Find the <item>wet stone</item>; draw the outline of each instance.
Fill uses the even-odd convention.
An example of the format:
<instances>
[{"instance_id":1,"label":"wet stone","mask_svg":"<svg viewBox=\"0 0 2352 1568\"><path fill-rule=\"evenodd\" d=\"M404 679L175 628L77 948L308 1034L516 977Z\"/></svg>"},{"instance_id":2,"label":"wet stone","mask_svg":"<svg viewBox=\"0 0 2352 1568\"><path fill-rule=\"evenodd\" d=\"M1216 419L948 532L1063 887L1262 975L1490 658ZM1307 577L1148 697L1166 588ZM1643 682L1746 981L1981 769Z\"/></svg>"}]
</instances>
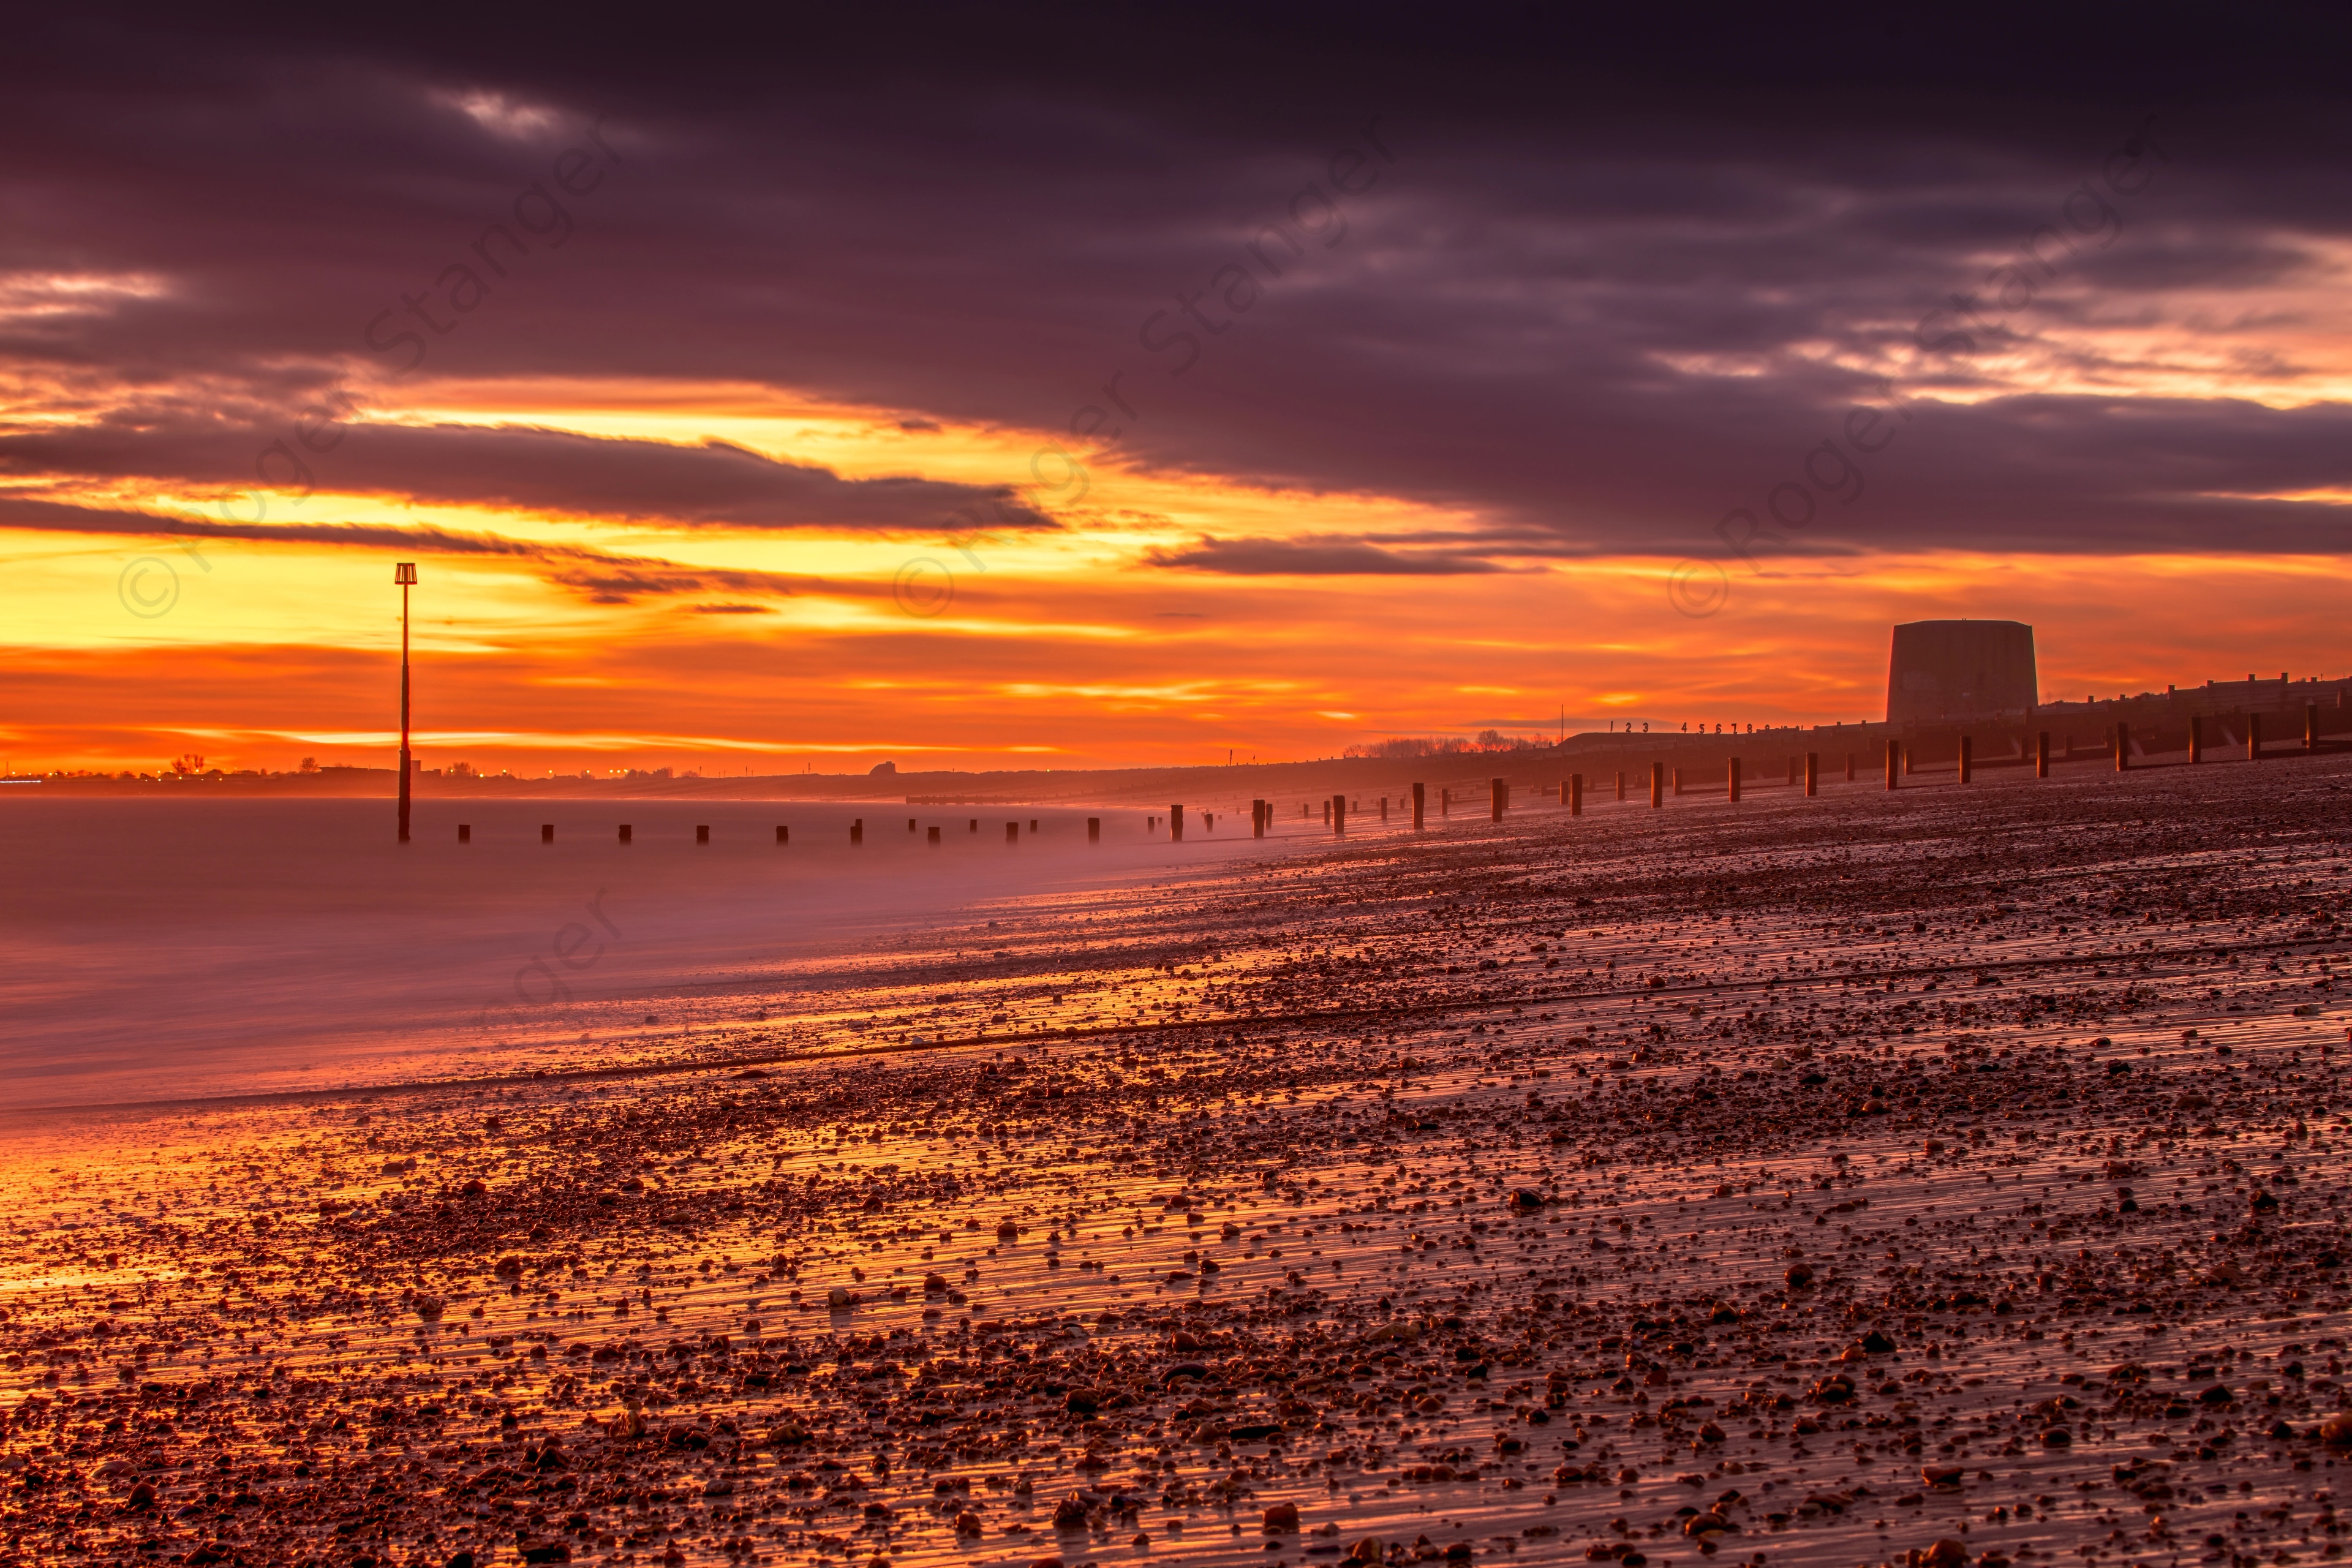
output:
<instances>
[{"instance_id":1,"label":"wet stone","mask_svg":"<svg viewBox=\"0 0 2352 1568\"><path fill-rule=\"evenodd\" d=\"M286 1107L206 1106L46 1128L19 1141L0 1274L0 1531L30 1561L475 1568L536 1561L625 1565L1476 1562L2016 1568L2328 1561L2347 1450L2342 939L2312 917L2347 891L2326 759L2287 766L2255 812L2230 778L2136 776L2127 816L2104 794L1995 787L1676 821L1529 816L1491 828L995 910L983 942L876 949L635 1075L421 1088Z\"/></svg>"}]
</instances>

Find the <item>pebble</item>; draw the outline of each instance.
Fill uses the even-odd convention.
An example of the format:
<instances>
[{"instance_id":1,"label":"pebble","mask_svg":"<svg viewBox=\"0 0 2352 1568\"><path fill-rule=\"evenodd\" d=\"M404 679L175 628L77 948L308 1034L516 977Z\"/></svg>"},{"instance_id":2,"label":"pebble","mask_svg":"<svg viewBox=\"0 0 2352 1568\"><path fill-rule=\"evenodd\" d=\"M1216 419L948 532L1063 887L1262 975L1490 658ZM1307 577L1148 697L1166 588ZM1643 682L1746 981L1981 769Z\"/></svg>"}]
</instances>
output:
<instances>
[{"instance_id":1,"label":"pebble","mask_svg":"<svg viewBox=\"0 0 2352 1568\"><path fill-rule=\"evenodd\" d=\"M1400 847L1389 837L1135 899L1026 907L982 969L877 959L856 983L916 1010L1007 1014L998 1039L884 1055L860 1029L760 1069L442 1091L58 1130L45 1157L17 1161L0 1320L0 1527L37 1559L258 1563L476 1564L1246 1561L1853 1563L1922 1568L2324 1558L2339 1540L2331 1475L2352 1444L2340 1381L2352 1307L2343 1280L2339 811L2324 759L2246 779L2147 773L2113 787L1931 793L1600 825L1538 815Z\"/></svg>"}]
</instances>

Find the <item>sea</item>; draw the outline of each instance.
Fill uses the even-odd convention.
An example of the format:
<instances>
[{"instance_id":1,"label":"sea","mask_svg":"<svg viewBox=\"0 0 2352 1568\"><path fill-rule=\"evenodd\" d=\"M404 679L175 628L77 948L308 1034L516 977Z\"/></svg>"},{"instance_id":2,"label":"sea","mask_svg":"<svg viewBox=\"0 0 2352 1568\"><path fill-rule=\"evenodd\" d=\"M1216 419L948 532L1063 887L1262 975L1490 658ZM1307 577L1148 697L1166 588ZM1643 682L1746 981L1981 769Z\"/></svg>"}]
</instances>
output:
<instances>
[{"instance_id":1,"label":"sea","mask_svg":"<svg viewBox=\"0 0 2352 1568\"><path fill-rule=\"evenodd\" d=\"M1251 839L1245 812L1206 831L1195 815L1180 844L1143 809L729 801L420 800L408 845L396 843L392 803L374 800L14 798L0 799L0 1107L20 1112L404 1083L512 1071L548 1047L643 1047L810 1006L809 992L862 952L986 958L992 916L1198 874L1234 861L1328 845L1302 822L1265 841Z\"/></svg>"}]
</instances>

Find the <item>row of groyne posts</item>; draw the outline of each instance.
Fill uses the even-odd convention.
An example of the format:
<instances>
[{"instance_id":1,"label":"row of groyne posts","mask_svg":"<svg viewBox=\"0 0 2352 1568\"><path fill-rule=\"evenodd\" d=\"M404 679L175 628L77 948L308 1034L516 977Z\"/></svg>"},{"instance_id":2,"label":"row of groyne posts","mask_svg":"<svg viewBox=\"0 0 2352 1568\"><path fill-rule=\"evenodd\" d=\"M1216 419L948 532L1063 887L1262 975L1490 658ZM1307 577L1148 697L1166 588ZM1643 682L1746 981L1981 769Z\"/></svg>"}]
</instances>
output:
<instances>
[{"instance_id":1,"label":"row of groyne posts","mask_svg":"<svg viewBox=\"0 0 2352 1568\"><path fill-rule=\"evenodd\" d=\"M2217 738L2249 762L2282 756L2280 750L2265 751L2263 714L2237 715L2240 734L2202 715L2187 720L2187 761L2193 765L2209 762ZM2146 757L2147 735L2136 738L2131 722L2119 721L2108 728L2104 751L2116 773L2131 772L2136 755ZM1686 795L1685 769L1655 760L1648 765L1648 805L1661 808L1669 795ZM1914 748L1900 738L1884 741L1884 789L1896 791L1914 772ZM1821 752L1809 752L1787 758L1787 784L1814 797L1821 792ZM1583 814L1587 781L1582 773L1572 773L1559 784L1540 791L1578 816ZM1973 736L1959 734L1953 766L1959 784L1973 784L1977 765ZM1323 822L1336 836L1347 833L1349 801L1343 793L1321 802ZM2321 710L2316 703L2305 707L2299 752L2313 753L2321 750ZM2049 779L2055 752L2051 731L2036 732L2032 757L2036 778ZM1487 783L1490 820L1501 823L1511 803L1511 784L1497 776ZM1728 801L1740 801L1746 776L1741 757L1727 758L1722 784ZM1424 827L1428 786L1416 783L1410 786L1411 826L1417 830ZM1263 837L1274 823L1274 802L1252 801L1253 837ZM1857 780L1862 753L1849 751L1843 757L1845 781ZM1613 781L1614 800L1627 801L1629 773L1616 771ZM1171 838L1182 839L1183 806L1175 805L1169 819ZM1440 814L1450 816L1455 804L1451 790L1440 790ZM1379 821L1390 821L1390 801L1379 799ZM2070 762L2078 754L2069 735L2063 757ZM1313 805L1302 805L1302 815L1312 816Z\"/></svg>"},{"instance_id":2,"label":"row of groyne posts","mask_svg":"<svg viewBox=\"0 0 2352 1568\"><path fill-rule=\"evenodd\" d=\"M2265 751L2264 714L2248 711L2235 716L2235 733L2227 721L2201 715L2187 718L2187 761L2193 765L2206 763L2209 752L2239 751L2248 762L2281 756L2279 750ZM2139 736L2129 721L2117 721L2105 730L2104 753L2117 773L2132 771L2136 754L2145 758L2154 727L2143 725ZM1654 760L1648 766L1649 805L1661 808L1668 795L1684 796L1697 780L1686 780L1685 767ZM1895 791L1914 771L1916 746L1890 737L1884 742L1884 788ZM1821 752L1808 752L1787 759L1787 784L1812 797L1820 793ZM1583 815L1586 776L1573 773L1559 785L1541 788L1543 795L1566 806L1571 815ZM1337 793L1321 802L1323 825L1339 837L1347 833L1350 797ZM2317 752L2322 745L2321 707L2313 702L2305 706L2300 752ZM1972 784L1977 764L1973 736L1958 734L1955 771L1961 784ZM1166 818L1146 816L1146 828L1156 833L1164 825L1172 842L1185 838L1186 806L1176 803ZM2036 777L2048 779L2055 756L2051 731L2038 731L2032 753ZM1416 782L1397 805L1409 805L1412 829L1425 827L1428 786ZM1500 823L1510 806L1511 784L1497 776L1488 782L1490 820ZM1251 802L1252 837L1264 838L1273 827L1276 803L1259 798ZM1741 800L1744 778L1743 760L1736 755L1727 759L1723 784L1728 801ZM1861 753L1850 750L1843 754L1844 779L1857 780ZM1438 790L1440 816L1450 817L1456 804L1451 788ZM1004 822L1004 842L1015 844L1024 836L1022 820ZM1627 801L1629 773L1614 773L1614 799ZM863 845L866 824L861 816L847 827L851 845ZM1102 818L1086 818L1087 841L1100 843ZM776 825L773 840L780 847L791 843L788 826ZM634 842L633 825L620 824L616 834L621 845ZM539 836L543 845L555 842L555 825L541 824ZM695 825L696 843L710 843L711 826ZM1381 823L1391 820L1391 801L1382 795L1377 807ZM457 842L471 843L471 825L458 824ZM942 843L941 826L929 826L928 843ZM2071 762L2078 754L2069 734L2062 758ZM1215 814L1199 813L1203 826L1213 831ZM971 817L967 834L979 835L982 821ZM1315 805L1302 802L1301 814L1312 821ZM1027 819L1026 833L1038 834L1040 820ZM908 835L918 832L917 817L905 820Z\"/></svg>"},{"instance_id":3,"label":"row of groyne posts","mask_svg":"<svg viewBox=\"0 0 2352 1568\"><path fill-rule=\"evenodd\" d=\"M1023 836L1023 823L1017 819L1004 822L1004 842L1016 844ZM851 845L863 845L865 838L865 818L854 819L847 829ZM1098 843L1101 836L1101 817L1090 816L1086 819L1088 842ZM617 842L623 846L635 843L634 824L617 825ZM711 826L697 824L694 827L695 842L707 845L711 842ZM788 825L774 826L774 843L781 847L792 842ZM542 844L554 844L557 832L553 824L540 825L540 839ZM458 843L468 844L473 840L471 824L457 824L457 834ZM942 827L932 824L928 830L928 843L935 845L942 844ZM982 828L981 819L972 818L968 821L968 834L978 835ZM1040 831L1040 819L1028 819L1025 831L1033 836ZM907 818L907 831L910 836L918 831L918 818Z\"/></svg>"},{"instance_id":4,"label":"row of groyne posts","mask_svg":"<svg viewBox=\"0 0 2352 1568\"><path fill-rule=\"evenodd\" d=\"M1344 794L1335 794L1321 802L1323 822L1337 833L1345 834L1350 797ZM1251 801L1252 837L1264 838L1273 827L1276 803L1265 798ZM1427 804L1427 785L1417 783L1411 785L1409 798L1412 826L1418 830L1424 826ZM1493 821L1501 821L1509 799L1510 786L1505 779L1491 780ZM1175 804L1167 821L1171 839L1180 842L1184 837L1185 807ZM1451 789L1440 789L1440 814L1450 816L1454 803ZM1581 807L1581 775L1576 775L1570 785L1562 786ZM1379 820L1384 823L1391 819L1391 801L1383 795L1378 801ZM1301 803L1301 816L1311 819L1315 807L1313 803ZM1213 828L1213 814L1203 814L1205 824ZM1158 819L1148 819L1150 826L1158 827ZM1407 802L1401 798L1397 804L1402 810Z\"/></svg>"}]
</instances>

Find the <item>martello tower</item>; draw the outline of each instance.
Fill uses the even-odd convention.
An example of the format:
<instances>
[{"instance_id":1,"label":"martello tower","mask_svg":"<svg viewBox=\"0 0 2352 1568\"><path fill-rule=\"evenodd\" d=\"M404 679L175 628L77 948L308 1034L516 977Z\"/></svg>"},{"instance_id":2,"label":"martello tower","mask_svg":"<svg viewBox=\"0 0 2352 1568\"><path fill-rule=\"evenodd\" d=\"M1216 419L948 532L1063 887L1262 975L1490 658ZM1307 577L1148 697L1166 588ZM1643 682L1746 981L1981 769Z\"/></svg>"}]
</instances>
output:
<instances>
[{"instance_id":1,"label":"martello tower","mask_svg":"<svg viewBox=\"0 0 2352 1568\"><path fill-rule=\"evenodd\" d=\"M1968 716L2027 712L2036 704L2038 689L2032 627L2014 621L1941 620L1898 625L1893 628L1886 714L1889 723L1928 722Z\"/></svg>"}]
</instances>

